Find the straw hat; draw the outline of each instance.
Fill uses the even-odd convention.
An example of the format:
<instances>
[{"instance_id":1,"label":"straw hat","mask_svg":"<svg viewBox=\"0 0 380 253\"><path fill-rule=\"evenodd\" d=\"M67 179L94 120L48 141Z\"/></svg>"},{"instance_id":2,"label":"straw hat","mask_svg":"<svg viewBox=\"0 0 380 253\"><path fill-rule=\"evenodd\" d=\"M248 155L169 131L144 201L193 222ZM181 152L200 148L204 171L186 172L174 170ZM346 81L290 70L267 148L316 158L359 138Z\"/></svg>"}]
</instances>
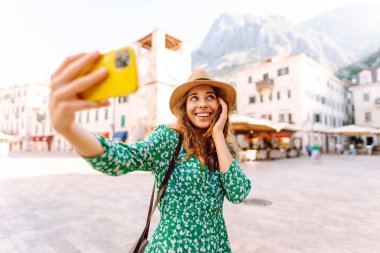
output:
<instances>
[{"instance_id":1,"label":"straw hat","mask_svg":"<svg viewBox=\"0 0 380 253\"><path fill-rule=\"evenodd\" d=\"M208 73L203 70L198 70L191 74L186 83L179 86L174 90L170 98L169 104L171 112L174 114L174 109L181 99L188 91L194 87L201 85L208 85L219 88L226 93L226 101L225 101L228 105L229 110L231 110L236 100L236 92L233 86L223 82L212 80Z\"/></svg>"}]
</instances>

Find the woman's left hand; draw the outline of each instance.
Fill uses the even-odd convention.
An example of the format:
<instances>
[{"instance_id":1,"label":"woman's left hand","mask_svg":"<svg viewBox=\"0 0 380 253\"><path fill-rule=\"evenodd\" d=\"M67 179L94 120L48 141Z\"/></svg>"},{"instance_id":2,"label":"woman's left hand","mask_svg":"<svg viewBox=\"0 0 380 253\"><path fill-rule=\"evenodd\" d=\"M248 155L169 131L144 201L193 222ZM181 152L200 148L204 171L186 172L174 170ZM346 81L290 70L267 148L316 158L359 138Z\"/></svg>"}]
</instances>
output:
<instances>
[{"instance_id":1,"label":"woman's left hand","mask_svg":"<svg viewBox=\"0 0 380 253\"><path fill-rule=\"evenodd\" d=\"M223 135L223 132L225 124L227 120L228 112L227 113L228 109L227 105L225 102L222 98L219 98L219 101L222 108L222 111L219 118L215 124L213 128L212 134L214 135L221 134Z\"/></svg>"}]
</instances>

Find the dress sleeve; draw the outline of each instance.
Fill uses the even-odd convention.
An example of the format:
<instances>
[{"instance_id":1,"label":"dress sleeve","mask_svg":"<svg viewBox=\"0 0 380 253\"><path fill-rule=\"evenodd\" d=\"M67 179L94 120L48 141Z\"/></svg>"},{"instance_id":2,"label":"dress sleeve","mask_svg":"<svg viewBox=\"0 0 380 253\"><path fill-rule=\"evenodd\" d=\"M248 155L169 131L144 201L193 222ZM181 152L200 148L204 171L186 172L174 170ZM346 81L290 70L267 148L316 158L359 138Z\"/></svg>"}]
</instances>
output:
<instances>
[{"instance_id":1,"label":"dress sleeve","mask_svg":"<svg viewBox=\"0 0 380 253\"><path fill-rule=\"evenodd\" d=\"M173 142L175 146L175 137L173 138L173 130L168 129L166 126L162 125L155 129L155 131L144 141L130 144L120 143L107 139L102 136L95 134L103 147L104 153L95 157L83 157L94 169L111 176L119 176L134 171L150 171L156 174L161 165L161 163L169 159L171 154L172 156Z\"/></svg>"},{"instance_id":2,"label":"dress sleeve","mask_svg":"<svg viewBox=\"0 0 380 253\"><path fill-rule=\"evenodd\" d=\"M246 197L249 193L251 188L251 182L242 171L237 159L234 159L227 172L221 174L221 180L228 200L233 203L241 203Z\"/></svg>"}]
</instances>

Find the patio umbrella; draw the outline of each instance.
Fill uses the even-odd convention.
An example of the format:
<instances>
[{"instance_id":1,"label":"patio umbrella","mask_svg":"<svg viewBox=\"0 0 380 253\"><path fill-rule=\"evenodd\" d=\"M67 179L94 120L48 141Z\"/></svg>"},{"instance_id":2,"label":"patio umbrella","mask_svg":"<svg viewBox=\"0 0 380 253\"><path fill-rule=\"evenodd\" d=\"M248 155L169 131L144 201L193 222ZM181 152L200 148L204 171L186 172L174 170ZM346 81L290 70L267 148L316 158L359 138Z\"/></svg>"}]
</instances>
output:
<instances>
[{"instance_id":1,"label":"patio umbrella","mask_svg":"<svg viewBox=\"0 0 380 253\"><path fill-rule=\"evenodd\" d=\"M276 124L268 120L264 119L259 119L248 117L250 116L236 114L232 114L229 118L230 123L235 133L241 133L248 132L252 130L256 132L278 132L281 128Z\"/></svg>"},{"instance_id":2,"label":"patio umbrella","mask_svg":"<svg viewBox=\"0 0 380 253\"><path fill-rule=\"evenodd\" d=\"M345 136L349 136L366 135L370 135L375 133L373 132L377 130L376 129L369 127L360 126L356 125L346 125L348 126L344 126L332 129L331 132L332 133L339 134Z\"/></svg>"},{"instance_id":3,"label":"patio umbrella","mask_svg":"<svg viewBox=\"0 0 380 253\"><path fill-rule=\"evenodd\" d=\"M293 124L284 122L279 122L281 123L278 123L279 128L280 126L280 131L283 132L295 132L304 131L306 130L302 127L298 125Z\"/></svg>"}]
</instances>

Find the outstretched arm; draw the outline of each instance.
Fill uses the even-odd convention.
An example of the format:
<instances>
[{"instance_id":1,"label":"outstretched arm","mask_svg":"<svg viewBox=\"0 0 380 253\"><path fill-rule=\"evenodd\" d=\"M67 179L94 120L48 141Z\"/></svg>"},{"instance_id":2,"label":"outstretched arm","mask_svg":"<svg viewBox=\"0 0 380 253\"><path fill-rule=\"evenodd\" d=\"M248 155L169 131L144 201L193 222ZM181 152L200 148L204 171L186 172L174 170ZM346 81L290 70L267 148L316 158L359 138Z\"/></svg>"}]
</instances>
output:
<instances>
[{"instance_id":1,"label":"outstretched arm","mask_svg":"<svg viewBox=\"0 0 380 253\"><path fill-rule=\"evenodd\" d=\"M75 113L78 111L104 107L109 105L108 101L95 102L91 101L86 101L79 98L78 94L82 91L101 82L107 77L107 73L105 69L101 69L93 73L83 76L80 75L84 69L98 61L100 56L98 52L91 53L81 53L67 58L55 72L51 77L51 91L49 103L49 113L52 125L55 130L66 138L80 155L88 157L98 156L104 152L101 144L95 136L75 121Z\"/></svg>"}]
</instances>

